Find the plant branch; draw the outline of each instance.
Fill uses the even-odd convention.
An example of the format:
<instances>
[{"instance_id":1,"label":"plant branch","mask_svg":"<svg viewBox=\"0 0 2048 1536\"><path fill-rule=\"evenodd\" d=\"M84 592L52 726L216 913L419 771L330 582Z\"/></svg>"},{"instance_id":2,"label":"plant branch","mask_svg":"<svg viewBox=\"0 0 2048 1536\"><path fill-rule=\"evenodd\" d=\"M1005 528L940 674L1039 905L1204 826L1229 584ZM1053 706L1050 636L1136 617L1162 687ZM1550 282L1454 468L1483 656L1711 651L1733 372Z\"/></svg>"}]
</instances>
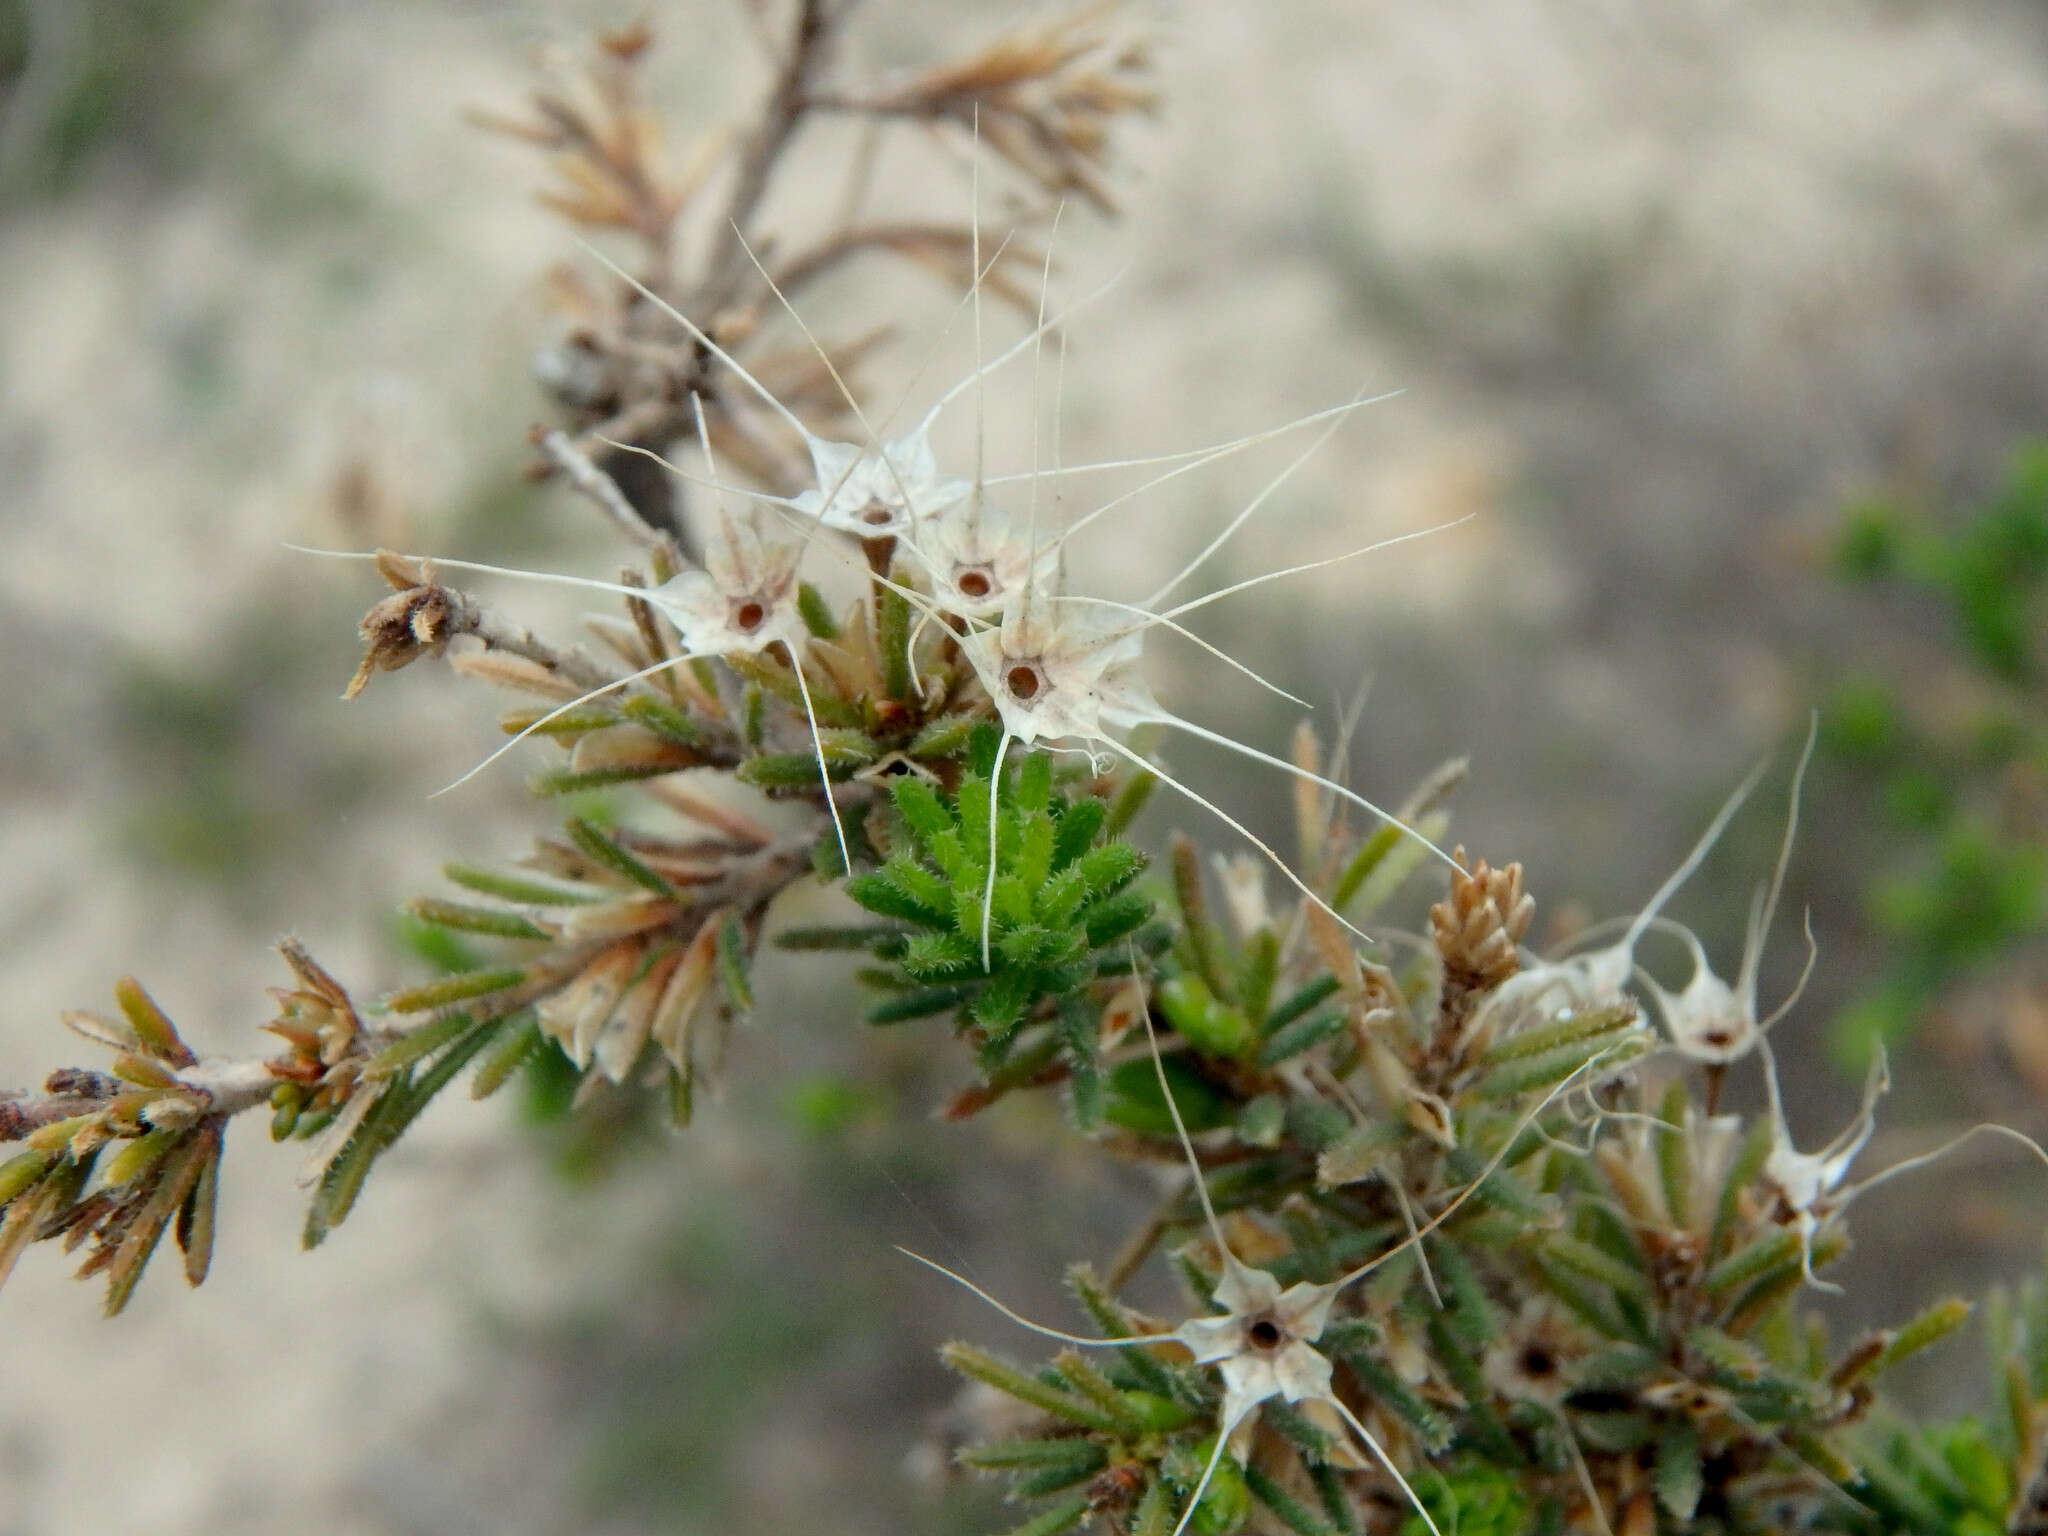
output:
<instances>
[{"instance_id":1,"label":"plant branch","mask_svg":"<svg viewBox=\"0 0 2048 1536\"><path fill-rule=\"evenodd\" d=\"M744 149L722 227L728 236L705 290L717 299L710 307L714 310L729 298L751 268L742 241L785 148L810 107L810 79L835 17L823 0L798 0L783 64L760 123Z\"/></svg>"},{"instance_id":2,"label":"plant branch","mask_svg":"<svg viewBox=\"0 0 2048 1536\"><path fill-rule=\"evenodd\" d=\"M616 481L581 451L564 431L554 428L541 435L535 445L545 459L566 477L569 484L602 512L623 534L649 551L669 558L672 563L680 563L680 553L674 539L651 526L621 491Z\"/></svg>"}]
</instances>

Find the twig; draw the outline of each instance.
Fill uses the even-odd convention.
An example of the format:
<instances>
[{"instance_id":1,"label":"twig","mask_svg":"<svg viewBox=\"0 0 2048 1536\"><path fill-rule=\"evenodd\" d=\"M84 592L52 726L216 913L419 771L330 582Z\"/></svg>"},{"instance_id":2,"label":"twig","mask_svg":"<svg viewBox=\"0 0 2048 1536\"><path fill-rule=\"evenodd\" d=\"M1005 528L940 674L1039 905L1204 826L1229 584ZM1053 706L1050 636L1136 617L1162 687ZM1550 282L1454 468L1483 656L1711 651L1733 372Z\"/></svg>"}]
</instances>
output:
<instances>
[{"instance_id":1,"label":"twig","mask_svg":"<svg viewBox=\"0 0 2048 1536\"><path fill-rule=\"evenodd\" d=\"M750 269L741 237L756 210L786 144L809 109L809 79L834 17L823 0L799 0L785 62L760 124L743 153L721 228L729 234L705 291L715 296L709 310L721 308Z\"/></svg>"},{"instance_id":2,"label":"twig","mask_svg":"<svg viewBox=\"0 0 2048 1536\"><path fill-rule=\"evenodd\" d=\"M1128 1238L1110 1265L1104 1283L1111 1295L1120 1292L1142 1266L1163 1234L1169 1222L1169 1214L1183 1203L1189 1185L1184 1185L1181 1191L1155 1209L1152 1215Z\"/></svg>"},{"instance_id":3,"label":"twig","mask_svg":"<svg viewBox=\"0 0 2048 1536\"><path fill-rule=\"evenodd\" d=\"M558 651L525 628L502 621L464 593L467 622L460 631L474 635L489 649L507 652L531 661L586 689L599 687L617 680L580 650Z\"/></svg>"},{"instance_id":4,"label":"twig","mask_svg":"<svg viewBox=\"0 0 2048 1536\"><path fill-rule=\"evenodd\" d=\"M542 435L536 444L543 457L566 477L570 485L606 515L620 531L650 551L664 553L680 564L680 553L673 539L650 525L620 490L616 482L580 451L565 432L555 428Z\"/></svg>"}]
</instances>

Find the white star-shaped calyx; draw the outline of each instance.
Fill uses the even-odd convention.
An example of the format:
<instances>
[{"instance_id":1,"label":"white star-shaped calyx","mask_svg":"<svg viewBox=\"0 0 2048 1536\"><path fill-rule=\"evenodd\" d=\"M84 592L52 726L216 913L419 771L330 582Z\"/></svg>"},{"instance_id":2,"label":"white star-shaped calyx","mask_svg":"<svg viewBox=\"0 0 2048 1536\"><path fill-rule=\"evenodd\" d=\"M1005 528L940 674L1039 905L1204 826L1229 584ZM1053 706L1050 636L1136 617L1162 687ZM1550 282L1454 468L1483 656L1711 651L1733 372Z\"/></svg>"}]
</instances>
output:
<instances>
[{"instance_id":1,"label":"white star-shaped calyx","mask_svg":"<svg viewBox=\"0 0 2048 1536\"><path fill-rule=\"evenodd\" d=\"M1761 953L1760 939L1746 947L1742 971L1742 992L1713 973L1696 935L1680 930L1692 954L1694 971L1684 988L1675 994L1646 978L1673 1048L1687 1058L1709 1065L1723 1066L1733 1063L1753 1049L1759 1037L1755 992L1756 962Z\"/></svg>"},{"instance_id":2,"label":"white star-shaped calyx","mask_svg":"<svg viewBox=\"0 0 2048 1536\"><path fill-rule=\"evenodd\" d=\"M1083 599L1039 597L1010 609L999 626L962 635L958 642L997 709L1008 734L1023 743L1069 738L1103 742L1111 732L1164 716L1139 670L1144 631L1115 605Z\"/></svg>"},{"instance_id":3,"label":"white star-shaped calyx","mask_svg":"<svg viewBox=\"0 0 2048 1536\"><path fill-rule=\"evenodd\" d=\"M1170 1336L1188 1348L1198 1364L1216 1364L1226 1389L1221 1424L1233 1430L1261 1403L1277 1397L1290 1404L1333 1397L1331 1362L1312 1346L1324 1330L1339 1287L1298 1282L1283 1291L1275 1277L1226 1255L1224 1272L1212 1296L1226 1310L1222 1315L1188 1320Z\"/></svg>"},{"instance_id":4,"label":"white star-shaped calyx","mask_svg":"<svg viewBox=\"0 0 2048 1536\"><path fill-rule=\"evenodd\" d=\"M1701 943L1689 930L1678 928L1691 953L1694 970L1684 989L1675 995L1648 980L1674 1049L1688 1058L1712 1066L1727 1066L1755 1049L1766 1031L1793 1006L1805 984L1804 974L1790 996L1769 1018L1759 1017L1758 986L1764 947L1784 882L1798 822L1800 789L1818 737L1815 717L1793 776L1786 824L1771 881L1756 890L1750 906L1741 961L1733 984L1722 980L1711 971ZM1808 929L1809 971L1813 960L1813 939Z\"/></svg>"},{"instance_id":5,"label":"white star-shaped calyx","mask_svg":"<svg viewBox=\"0 0 2048 1536\"><path fill-rule=\"evenodd\" d=\"M778 641L797 644L805 634L798 601L801 545L764 538L753 524L727 518L708 542L703 568L683 571L646 595L677 627L690 654L708 656L741 654L759 651Z\"/></svg>"},{"instance_id":6,"label":"white star-shaped calyx","mask_svg":"<svg viewBox=\"0 0 2048 1536\"><path fill-rule=\"evenodd\" d=\"M792 497L792 505L834 529L870 538L908 535L920 520L933 517L966 498L973 488L972 482L942 475L923 426L908 435L871 448L813 438L807 439L818 486Z\"/></svg>"},{"instance_id":7,"label":"white star-shaped calyx","mask_svg":"<svg viewBox=\"0 0 2048 1536\"><path fill-rule=\"evenodd\" d=\"M1058 550L1050 544L1035 548L1025 532L999 511L972 495L915 524L908 535L911 550L930 576L935 603L946 612L979 619L990 618L1008 609L1028 588L1048 589L1057 574Z\"/></svg>"},{"instance_id":8,"label":"white star-shaped calyx","mask_svg":"<svg viewBox=\"0 0 2048 1536\"><path fill-rule=\"evenodd\" d=\"M1812 1282L1812 1242L1821 1225L1877 1179L1857 1189L1843 1190L1848 1170L1874 1133L1875 1106L1889 1087L1888 1062L1881 1047L1872 1061L1859 1113L1837 1137L1817 1152L1803 1153L1794 1148L1784 1111L1774 1057L1767 1038L1759 1037L1757 1044L1764 1057L1774 1142L1761 1170L1762 1181L1773 1190L1778 1202L1778 1219L1799 1234L1803 1273Z\"/></svg>"}]
</instances>

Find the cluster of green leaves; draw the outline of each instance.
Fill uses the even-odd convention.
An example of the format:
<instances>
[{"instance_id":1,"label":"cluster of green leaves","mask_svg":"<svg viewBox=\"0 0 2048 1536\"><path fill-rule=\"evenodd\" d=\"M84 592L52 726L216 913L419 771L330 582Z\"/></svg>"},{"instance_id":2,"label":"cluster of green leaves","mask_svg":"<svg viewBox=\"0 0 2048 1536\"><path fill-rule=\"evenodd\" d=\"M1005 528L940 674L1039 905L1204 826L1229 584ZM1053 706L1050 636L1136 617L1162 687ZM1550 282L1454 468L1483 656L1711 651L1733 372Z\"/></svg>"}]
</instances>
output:
<instances>
[{"instance_id":1,"label":"cluster of green leaves","mask_svg":"<svg viewBox=\"0 0 2048 1536\"><path fill-rule=\"evenodd\" d=\"M1867 1483L1860 1493L1871 1516L1842 1523L1860 1536L1897 1532L1918 1536L2036 1536L2048 1528L2048 1283L2035 1276L2013 1292L1995 1290L1984 1305L1990 1371L1998 1407L1986 1418L1967 1416L1923 1429L1884 1415L1862 1437Z\"/></svg>"},{"instance_id":2,"label":"cluster of green leaves","mask_svg":"<svg viewBox=\"0 0 2048 1536\"><path fill-rule=\"evenodd\" d=\"M22 1136L23 1150L0 1162L0 1284L29 1244L60 1239L67 1251L89 1244L79 1278L106 1274L105 1314L112 1316L123 1310L166 1231L174 1233L189 1284L200 1285L210 1266L225 1119L179 1084L176 1074L197 1061L170 1019L135 980L125 977L115 988L120 1017L68 1016L75 1029L116 1051L109 1074L73 1070L54 1075L47 1087L73 1111Z\"/></svg>"},{"instance_id":3,"label":"cluster of green leaves","mask_svg":"<svg viewBox=\"0 0 2048 1536\"><path fill-rule=\"evenodd\" d=\"M1000 1092L1062 1069L1072 1082L1077 1116L1085 1126L1100 1123L1106 1101L1093 982L1129 973L1168 941L1150 896L1131 887L1146 866L1142 854L1113 834L1122 816L1084 788L1057 782L1051 753L1016 752L990 791L998 741L993 727L976 729L950 795L922 774L906 773L892 783L891 811L870 815L864 831L881 856L877 865L848 879L846 892L882 924L792 930L781 938L785 947L864 949L882 963L862 974L882 995L865 1012L868 1023L884 1025L948 1014L974 1046L989 1088ZM990 849L997 869L990 887Z\"/></svg>"},{"instance_id":4,"label":"cluster of green leaves","mask_svg":"<svg viewBox=\"0 0 2048 1536\"><path fill-rule=\"evenodd\" d=\"M1958 1329L1972 1312L1962 1301L1940 1301L1897 1328L1864 1333L1838 1348L1798 1302L1809 1267L1827 1266L1847 1245L1839 1223L1824 1226L1807 1253L1801 1233L1777 1221L1767 1122L1739 1139L1730 1120L1706 1118L1683 1083L1582 1147L1560 1141L1569 1121L1518 1132L1505 1088L1523 1057L1508 1049L1456 1097L1460 1147L1448 1152L1406 1118L1371 1119L1310 1156L1322 1124L1315 1114L1283 1113L1277 1150L1224 1159L1206 1179L1220 1208L1247 1207L1287 1247L1260 1260L1279 1282L1325 1281L1401 1240L1405 1222L1370 1210L1382 1181L1366 1177L1365 1132L1391 1175L1407 1183L1433 1162L1435 1187L1447 1192L1484 1171L1484 1149L1518 1137L1503 1164L1441 1232L1373 1274L1331 1320L1317 1346L1428 1461L1411 1461L1409 1477L1443 1530L1548 1533L1581 1528L1586 1476L1617 1503L1635 1486L1659 1529L1686 1532L1775 1530L1794 1508L1804 1528L1930 1536L2022 1488L2048 1382L2048 1307L2033 1290L1996 1330L2009 1371L2009 1423L1993 1438L1969 1425L1876 1435L1863 1425L1882 1374ZM1012 1500L1039 1506L1010 1536L1050 1536L1107 1517L1114 1532L1172 1531L1216 1432L1215 1391L1198 1370L1138 1348L1101 1362L1066 1351L1035 1371L956 1344L948 1364L1042 1414L1029 1432L963 1453L964 1464L1010 1477ZM1253 1512L1296 1536L1354 1536L1370 1527L1324 1433L1306 1416L1270 1401L1259 1410L1265 1449L1244 1469L1229 1459L1187 1528L1211 1533L1247 1529ZM1082 1270L1073 1288L1103 1337L1131 1337L1137 1324ZM1206 1078L1211 1099L1242 1114L1274 1085L1231 1064L1229 1081ZM1188 1247L1176 1256L1191 1296L1208 1296L1215 1283ZM1389 1354L1397 1336L1428 1361L1421 1384ZM1188 1200L1161 1213L1165 1227L1199 1232L1199 1213ZM1271 1454L1275 1437L1296 1454L1292 1469ZM1543 1365L1517 1367L1525 1348Z\"/></svg>"},{"instance_id":5,"label":"cluster of green leaves","mask_svg":"<svg viewBox=\"0 0 2048 1536\"><path fill-rule=\"evenodd\" d=\"M1861 1413L1877 1376L1959 1328L1971 1313L1962 1301L1939 1301L1900 1327L1862 1335L1837 1352L1817 1317L1802 1314L1795 1303L1809 1273L1839 1258L1848 1241L1839 1222L1825 1224L1811 1238L1775 1219L1776 1194L1764 1167L1773 1145L1768 1121L1756 1121L1738 1145L1715 1147L1734 1127L1702 1118L1682 1083L1673 1083L1639 1135L1608 1140L1597 1157L1552 1153L1550 1182L1564 1196L1565 1226L1525 1248L1526 1272L1588 1335L1587 1348L1564 1367L1562 1404L1574 1436L1589 1455L1649 1457L1658 1502L1675 1521L1693 1522L1710 1484L1708 1449L1744 1446L1756 1463L1803 1476L1811 1518L1829 1525L1861 1514L1867 1463L1841 1427ZM1745 1493L1752 1512L1773 1506L1772 1482L1763 1479Z\"/></svg>"},{"instance_id":6,"label":"cluster of green leaves","mask_svg":"<svg viewBox=\"0 0 2048 1536\"><path fill-rule=\"evenodd\" d=\"M1933 600L1951 619L1962 661L1983 683L1976 717L1957 726L1909 705L1920 678L1892 679L1862 668L1835 684L1825 718L1824 744L1833 758L1865 779L1888 827L1886 867L1867 893L1872 913L1890 942L1888 968L1837 1023L1837 1046L1845 1060L1863 1061L1873 1040L1896 1040L1959 980L2040 934L2048 911L2048 843L2031 808L2014 804L2014 789L2048 772L2048 732L2042 729L2041 599L2048 590L2048 441L2031 441L2017 449L2005 484L1989 502L1957 518L1939 518L1893 501L1869 500L1851 507L1839 539L1836 568L1849 580L1918 592Z\"/></svg>"}]
</instances>

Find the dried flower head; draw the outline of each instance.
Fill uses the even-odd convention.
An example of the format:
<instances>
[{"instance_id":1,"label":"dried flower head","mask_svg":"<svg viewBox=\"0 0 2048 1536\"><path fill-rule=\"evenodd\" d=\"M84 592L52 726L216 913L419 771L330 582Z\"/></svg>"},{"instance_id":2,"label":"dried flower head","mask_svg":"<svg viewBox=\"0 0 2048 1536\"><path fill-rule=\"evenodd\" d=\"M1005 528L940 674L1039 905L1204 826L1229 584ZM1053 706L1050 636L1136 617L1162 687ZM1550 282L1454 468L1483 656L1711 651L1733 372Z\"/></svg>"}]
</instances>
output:
<instances>
[{"instance_id":1,"label":"dried flower head","mask_svg":"<svg viewBox=\"0 0 2048 1536\"><path fill-rule=\"evenodd\" d=\"M375 672L399 670L423 656L438 655L450 639L469 630L472 620L461 594L435 582L432 561L414 561L382 549L374 556L378 571L396 592L371 608L359 624L366 654L342 695L346 700L357 697Z\"/></svg>"},{"instance_id":2,"label":"dried flower head","mask_svg":"<svg viewBox=\"0 0 2048 1536\"><path fill-rule=\"evenodd\" d=\"M1462 847L1452 854L1460 866L1451 875L1449 897L1430 908L1431 930L1441 962L1446 993L1488 992L1504 984L1519 968L1518 947L1534 915L1534 899L1524 891L1522 866L1516 862L1496 871L1483 859L1466 872Z\"/></svg>"},{"instance_id":3,"label":"dried flower head","mask_svg":"<svg viewBox=\"0 0 2048 1536\"><path fill-rule=\"evenodd\" d=\"M1064 16L1019 27L970 57L926 73L867 103L871 110L951 122L973 134L1051 194L1080 193L1107 214L1116 206L1100 173L1112 120L1133 111L1150 111L1157 97L1140 82L1149 65L1149 51L1141 39L1120 36L1104 24L1117 8L1112 0L1084 6Z\"/></svg>"}]
</instances>

